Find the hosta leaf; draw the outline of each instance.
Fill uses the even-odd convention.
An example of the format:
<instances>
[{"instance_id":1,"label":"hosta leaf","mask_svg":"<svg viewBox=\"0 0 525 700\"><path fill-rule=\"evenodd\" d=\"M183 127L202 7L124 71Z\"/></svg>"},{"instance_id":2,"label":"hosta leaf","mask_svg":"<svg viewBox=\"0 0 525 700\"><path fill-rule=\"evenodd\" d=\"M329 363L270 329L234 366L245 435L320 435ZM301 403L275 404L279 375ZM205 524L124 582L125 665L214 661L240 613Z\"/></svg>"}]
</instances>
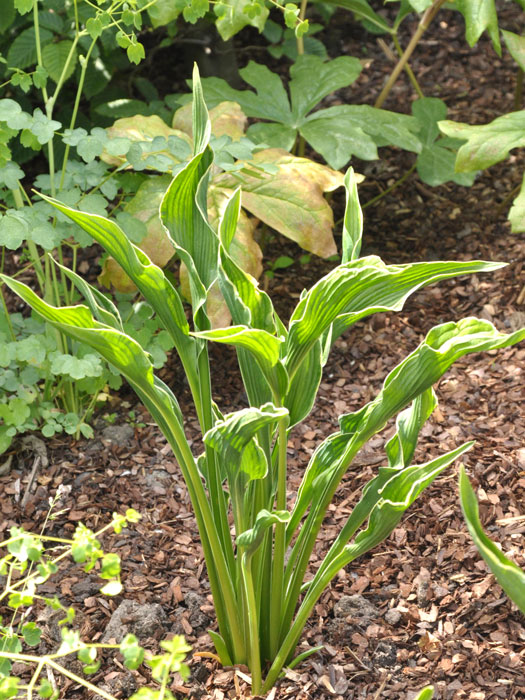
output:
<instances>
[{"instance_id":1,"label":"hosta leaf","mask_svg":"<svg viewBox=\"0 0 525 700\"><path fill-rule=\"evenodd\" d=\"M434 690L433 686L427 686L419 692L419 694L413 699L416 700L431 700L434 696Z\"/></svg>"},{"instance_id":2,"label":"hosta leaf","mask_svg":"<svg viewBox=\"0 0 525 700\"><path fill-rule=\"evenodd\" d=\"M240 183L242 190L242 205L257 218L299 244L303 248L322 257L328 257L336 253L336 248L332 233L333 223L333 212L323 196L323 192L335 189L342 184L343 175L308 159L294 157L288 153L279 149L266 149L254 154L253 163L266 163L270 162L280 168L274 176L262 173L257 177L242 171L233 175L224 173L214 179L214 184L232 192Z\"/></svg>"},{"instance_id":3,"label":"hosta leaf","mask_svg":"<svg viewBox=\"0 0 525 700\"><path fill-rule=\"evenodd\" d=\"M55 308L41 299L26 285L0 274L0 278L38 314L55 327L71 337L91 347L115 367L126 378L166 435L176 455L180 454L177 440L174 436L182 431L182 415L177 400L169 388L153 374L153 367L147 354L135 340L116 329L107 327L95 320L87 307L82 305L59 308Z\"/></svg>"},{"instance_id":4,"label":"hosta leaf","mask_svg":"<svg viewBox=\"0 0 525 700\"><path fill-rule=\"evenodd\" d=\"M64 79L68 79L73 73L76 67L77 57L76 50L71 51L73 46L73 42L69 40L64 40L57 43L48 43L42 50L42 62L49 76L58 83L64 71Z\"/></svg>"},{"instance_id":5,"label":"hosta leaf","mask_svg":"<svg viewBox=\"0 0 525 700\"><path fill-rule=\"evenodd\" d=\"M266 531L275 524L285 524L289 519L290 515L288 511L278 511L270 512L264 509L257 514L254 527L238 535L236 542L237 546L242 548L249 554L253 554L262 542Z\"/></svg>"},{"instance_id":6,"label":"hosta leaf","mask_svg":"<svg viewBox=\"0 0 525 700\"><path fill-rule=\"evenodd\" d=\"M439 121L439 127L443 133L451 137L467 141L459 149L456 162L456 172L466 172L484 169L506 158L511 150L525 145L525 110L517 112L512 112L497 118L488 124L476 126L450 121Z\"/></svg>"},{"instance_id":7,"label":"hosta leaf","mask_svg":"<svg viewBox=\"0 0 525 700\"><path fill-rule=\"evenodd\" d=\"M261 462L252 460L243 461L243 455L246 449L259 451L253 447L255 438L258 432L265 427L287 417L288 413L285 408L276 408L272 403L266 403L259 408L251 407L225 416L223 420L217 421L214 427L205 434L204 439L205 443L213 448L220 456L221 461L229 475L230 484L236 479L236 473L239 468L243 469L254 464L258 470L247 474L251 478L260 478L265 475L260 472Z\"/></svg>"},{"instance_id":8,"label":"hosta leaf","mask_svg":"<svg viewBox=\"0 0 525 700\"><path fill-rule=\"evenodd\" d=\"M287 374L279 358L282 339L272 335L261 329L249 328L245 326L233 326L226 328L213 330L194 334L199 338L232 345L245 350L253 356L259 365L275 396L281 402L288 387L288 379Z\"/></svg>"},{"instance_id":9,"label":"hosta leaf","mask_svg":"<svg viewBox=\"0 0 525 700\"><path fill-rule=\"evenodd\" d=\"M471 47L475 45L483 32L487 30L497 54L501 56L501 47L499 37L498 19L495 0L458 0L455 6L464 16L466 28L466 37L467 41Z\"/></svg>"},{"instance_id":10,"label":"hosta leaf","mask_svg":"<svg viewBox=\"0 0 525 700\"><path fill-rule=\"evenodd\" d=\"M95 215L77 211L48 198L43 197L71 220L78 224L112 255L125 271L154 308L172 337L181 358L192 352L195 342L189 335L189 328L180 297L160 268L153 264L149 258L136 246L131 243L120 227L111 220ZM191 372L190 367L186 365L186 371Z\"/></svg>"},{"instance_id":11,"label":"hosta leaf","mask_svg":"<svg viewBox=\"0 0 525 700\"><path fill-rule=\"evenodd\" d=\"M401 470L396 470L389 480L382 486L379 492L380 497L371 511L367 528L359 533L352 544L346 545L344 558L347 563L364 554L388 537L400 520L404 511L410 507L424 489L447 467L458 457L473 446L472 442L464 445L423 465L412 466Z\"/></svg>"},{"instance_id":12,"label":"hosta leaf","mask_svg":"<svg viewBox=\"0 0 525 700\"><path fill-rule=\"evenodd\" d=\"M219 4L215 5L216 12L220 13L215 23L218 31L224 41L228 40L243 28L248 25L256 27L260 33L263 29L270 11L263 3L259 3L260 11L253 16L246 13L245 9L253 4L253 0L221 0Z\"/></svg>"},{"instance_id":13,"label":"hosta leaf","mask_svg":"<svg viewBox=\"0 0 525 700\"><path fill-rule=\"evenodd\" d=\"M372 431L377 432L391 416L396 414L409 402L433 385L456 360L469 353L488 351L513 345L525 338L525 328L508 335L499 332L490 322L474 318L466 318L457 323L451 322L434 327L427 335L423 343L389 374L378 397L358 412L340 417L341 432L354 433L358 431L368 435Z\"/></svg>"},{"instance_id":14,"label":"hosta leaf","mask_svg":"<svg viewBox=\"0 0 525 700\"><path fill-rule=\"evenodd\" d=\"M343 249L341 262L345 263L359 258L361 247L361 243L363 228L363 217L361 208L359 202L357 187L358 179L352 168L349 168L344 179L344 183L346 194L346 203L343 223L342 242Z\"/></svg>"},{"instance_id":15,"label":"hosta leaf","mask_svg":"<svg viewBox=\"0 0 525 700\"><path fill-rule=\"evenodd\" d=\"M502 30L502 34L504 38L508 51L521 69L521 70L525 70L525 36L520 36L510 31Z\"/></svg>"},{"instance_id":16,"label":"hosta leaf","mask_svg":"<svg viewBox=\"0 0 525 700\"><path fill-rule=\"evenodd\" d=\"M357 79L362 69L362 65L358 59L347 56L342 56L330 61L325 61L317 56L305 54L298 57L297 61L291 66L290 71L291 80L289 85L293 118L298 127L302 122L304 118L323 98L341 88L349 85Z\"/></svg>"},{"instance_id":17,"label":"hosta leaf","mask_svg":"<svg viewBox=\"0 0 525 700\"><path fill-rule=\"evenodd\" d=\"M316 111L301 124L299 130L301 134L325 159L329 165L335 169L345 166L353 155L366 160L377 159L377 145L395 145L410 151L417 152L421 151L421 144L414 132L419 128L416 119L407 115L398 114L366 105L342 105Z\"/></svg>"},{"instance_id":18,"label":"hosta leaf","mask_svg":"<svg viewBox=\"0 0 525 700\"><path fill-rule=\"evenodd\" d=\"M214 136L219 137L223 135L228 135L233 140L239 140L244 134L247 124L247 119L240 106L236 102L224 101L209 110L209 115L211 126L211 132ZM188 103L176 111L173 117L172 128L185 133L191 138L193 134L192 123L192 104Z\"/></svg>"},{"instance_id":19,"label":"hosta leaf","mask_svg":"<svg viewBox=\"0 0 525 700\"><path fill-rule=\"evenodd\" d=\"M159 216L159 210L162 199L170 182L170 176L150 177L143 182L132 199L127 202L123 210L145 224L146 234L138 246L156 266L163 268L173 256L175 252ZM112 283L118 291L129 292L137 288L114 258L110 257L104 261L102 272L98 280L109 287Z\"/></svg>"},{"instance_id":20,"label":"hosta leaf","mask_svg":"<svg viewBox=\"0 0 525 700\"><path fill-rule=\"evenodd\" d=\"M480 520L477 500L473 489L466 474L463 465L460 471L459 485L461 505L469 532L479 552L505 592L525 615L525 572L513 562L505 556L492 540L485 534Z\"/></svg>"},{"instance_id":21,"label":"hosta leaf","mask_svg":"<svg viewBox=\"0 0 525 700\"><path fill-rule=\"evenodd\" d=\"M399 414L396 420L396 432L385 445L385 451L388 457L389 467L395 468L408 466L414 454L419 433L425 422L430 416L437 405L437 399L432 388L429 388L414 400L410 407Z\"/></svg>"},{"instance_id":22,"label":"hosta leaf","mask_svg":"<svg viewBox=\"0 0 525 700\"><path fill-rule=\"evenodd\" d=\"M286 366L292 377L303 358L313 344L329 327L335 320L332 343L344 330L361 318L377 311L400 310L410 294L422 287L437 281L462 274L493 270L503 266L499 263L487 263L482 261L417 263L397 266L385 265L377 256L369 256L339 266L314 285L303 297L291 316L287 348Z\"/></svg>"}]
</instances>

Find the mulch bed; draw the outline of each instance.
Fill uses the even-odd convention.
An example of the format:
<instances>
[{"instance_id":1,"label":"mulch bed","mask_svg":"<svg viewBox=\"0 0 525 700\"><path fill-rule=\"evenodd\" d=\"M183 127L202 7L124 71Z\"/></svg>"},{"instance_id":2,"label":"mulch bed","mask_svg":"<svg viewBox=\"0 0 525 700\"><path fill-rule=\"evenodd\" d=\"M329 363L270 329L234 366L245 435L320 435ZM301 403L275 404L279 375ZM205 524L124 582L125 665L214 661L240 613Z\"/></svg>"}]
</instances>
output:
<instances>
[{"instance_id":1,"label":"mulch bed","mask_svg":"<svg viewBox=\"0 0 525 700\"><path fill-rule=\"evenodd\" d=\"M280 682L270 695L271 700L381 698L408 700L424 685L433 683L436 698L480 700L525 698L525 629L522 615L504 595L471 543L459 508L456 464L423 493L385 543L341 572L321 598L303 636L303 644L325 647ZM142 629L142 643L153 650L166 635L183 632L193 648L191 680L172 687L182 697L216 700L250 697L244 669L223 669L212 659L198 654L212 649L206 630L214 624L213 609L194 518L178 467L162 435L130 393L116 398L117 426L98 419L95 440L76 442L62 438L45 443L49 465L38 470L31 485L32 449L20 450L9 472L0 476L0 539L14 523L38 532L47 511L48 501L60 485L65 490L58 517L48 525L48 534L68 536L80 520L94 530L107 522L113 511L133 507L143 515L134 529L104 540L105 548L121 554L125 592L115 600L99 595L97 580L72 565L46 584L45 592L75 606L83 638L95 641L103 638L112 614L123 600L133 601L159 616ZM450 258L500 260L510 264L496 273L464 277L422 290L397 314L379 314L359 324L337 342L326 369L315 410L290 437L290 500L294 497L307 461L320 440L336 429L337 415L357 409L376 394L388 372L412 350L434 324L471 315L487 318L506 333L525 324L525 239L511 235L505 215L497 206L521 179L524 159L518 155L479 177L472 189L450 184L431 190L414 175L365 212L364 254L379 254L387 263ZM440 405L423 430L416 457L421 462L474 438L477 444L461 458L477 490L482 520L488 532L520 566L525 566L525 428L524 401L525 349L523 345L501 351L469 356L457 362L436 386ZM498 59L484 37L474 49L467 48L459 15L444 10L441 18L426 36L411 63L426 93L445 97L452 118L481 124L511 109L514 68L509 56ZM371 64L355 86L338 94L340 101L372 103L391 65L373 38L347 18L331 24L333 55L357 54L364 41ZM392 432L392 425L370 443L345 476L325 524L311 564L314 571L362 489L384 459L383 445ZM317 260L277 272L268 289L283 316L288 315L303 286L311 286L331 265ZM389 187L411 166L411 155L383 149L384 160L353 165L368 177L359 189L362 203ZM242 407L245 400L232 351L220 345L212 349L216 399L225 412ZM130 675L115 658L91 679L123 698L149 681L146 669ZM187 421L187 431L198 449L197 427L187 388L174 358L161 374L175 389ZM411 96L409 83L403 75L384 107L408 112ZM267 261L285 253L297 259L299 249L277 238L264 251ZM68 680L62 695L71 699L89 697ZM56 633L48 619L43 642L53 649ZM126 423L127 411L133 407L144 427ZM133 628L133 608L122 625ZM341 217L341 201L338 194L333 202ZM512 30L515 14L509 13L507 27Z\"/></svg>"}]
</instances>

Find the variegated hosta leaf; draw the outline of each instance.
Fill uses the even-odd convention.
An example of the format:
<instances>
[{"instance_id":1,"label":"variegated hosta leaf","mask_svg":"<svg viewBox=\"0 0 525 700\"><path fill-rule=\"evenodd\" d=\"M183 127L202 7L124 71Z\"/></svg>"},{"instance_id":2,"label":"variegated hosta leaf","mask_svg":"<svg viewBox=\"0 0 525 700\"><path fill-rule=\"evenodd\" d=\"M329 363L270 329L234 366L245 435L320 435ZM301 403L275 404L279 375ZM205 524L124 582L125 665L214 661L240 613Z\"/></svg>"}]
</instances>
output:
<instances>
[{"instance_id":1,"label":"variegated hosta leaf","mask_svg":"<svg viewBox=\"0 0 525 700\"><path fill-rule=\"evenodd\" d=\"M78 211L57 202L49 198L44 198L93 237L119 264L155 310L173 339L187 372L191 372L191 359L196 341L189 336L189 327L180 297L160 268L153 264L146 254L133 244L115 222L100 216Z\"/></svg>"},{"instance_id":2,"label":"variegated hosta leaf","mask_svg":"<svg viewBox=\"0 0 525 700\"><path fill-rule=\"evenodd\" d=\"M141 184L134 197L122 209L144 223L146 227L146 234L137 246L150 258L150 260L163 269L174 255L175 251L160 220L159 211L160 204L167 188L171 181L170 176L164 175L149 178ZM133 292L137 287L112 256L104 260L102 271L98 278L99 282L109 288L112 284L119 292Z\"/></svg>"},{"instance_id":3,"label":"variegated hosta leaf","mask_svg":"<svg viewBox=\"0 0 525 700\"><path fill-rule=\"evenodd\" d=\"M322 193L331 191L342 185L344 176L339 172L310 160L296 157L281 149L266 149L255 153L252 161L246 163L246 169L232 175L225 172L214 179L214 185L233 192L240 184L242 191L242 206L259 219L282 234L299 244L302 248L322 257L328 257L338 252L332 234L334 222L332 210ZM278 168L277 174L269 174L262 171L254 172L253 164L271 164Z\"/></svg>"},{"instance_id":4,"label":"variegated hosta leaf","mask_svg":"<svg viewBox=\"0 0 525 700\"><path fill-rule=\"evenodd\" d=\"M255 524L251 529L247 530L238 536L236 542L237 546L243 548L249 554L253 554L258 547L262 542L266 531L275 524L285 524L289 519L290 515L288 511L278 511L270 512L264 509L257 514Z\"/></svg>"},{"instance_id":5,"label":"variegated hosta leaf","mask_svg":"<svg viewBox=\"0 0 525 700\"><path fill-rule=\"evenodd\" d=\"M334 323L332 343L345 330L358 320L378 311L400 310L410 294L420 288L437 281L462 274L498 269L505 264L478 261L414 263L405 265L385 265L377 256L369 256L339 266L315 284L301 300L291 316L287 348L286 366L291 377L315 341Z\"/></svg>"},{"instance_id":6,"label":"variegated hosta leaf","mask_svg":"<svg viewBox=\"0 0 525 700\"><path fill-rule=\"evenodd\" d=\"M228 241L229 256L244 272L256 279L262 274L262 251L253 236L258 221L251 218L241 209L238 213L233 239ZM232 318L223 297L218 282L209 291L207 299L207 312L212 328L217 328L227 326ZM223 216L228 202L227 192L216 187L212 183L208 189L208 216L209 222L213 229L219 231L219 222ZM181 282L183 293L189 297L189 286L186 269L181 267Z\"/></svg>"},{"instance_id":7,"label":"variegated hosta leaf","mask_svg":"<svg viewBox=\"0 0 525 700\"><path fill-rule=\"evenodd\" d=\"M354 172L353 168L349 168L345 175L344 183L346 194L346 202L342 236L343 249L341 262L345 263L359 258L360 253L363 228L363 217L358 195L357 186L359 179Z\"/></svg>"},{"instance_id":8,"label":"variegated hosta leaf","mask_svg":"<svg viewBox=\"0 0 525 700\"><path fill-rule=\"evenodd\" d=\"M283 340L260 329L249 328L245 326L232 326L232 327L213 330L193 334L200 338L232 345L245 350L251 354L258 364L272 390L276 400L283 401L288 385L288 376L279 358Z\"/></svg>"},{"instance_id":9,"label":"variegated hosta leaf","mask_svg":"<svg viewBox=\"0 0 525 700\"><path fill-rule=\"evenodd\" d=\"M236 102L226 101L217 105L209 111L209 116L211 124L211 132L214 136L219 137L223 135L227 135L234 141L239 140L244 134L247 124L247 118L239 105ZM173 117L172 124L172 128L183 132L191 138L193 134L192 125L192 107L190 102L176 111Z\"/></svg>"},{"instance_id":10,"label":"variegated hosta leaf","mask_svg":"<svg viewBox=\"0 0 525 700\"><path fill-rule=\"evenodd\" d=\"M37 313L54 326L66 334L93 348L124 375L160 425L166 428L165 415L170 415L182 426L182 415L175 397L166 385L153 375L153 367L147 354L137 342L119 330L104 325L95 320L87 307L82 305L59 308L53 307L36 295L27 285L2 275L0 278ZM165 435L170 438L169 428Z\"/></svg>"},{"instance_id":11,"label":"variegated hosta leaf","mask_svg":"<svg viewBox=\"0 0 525 700\"><path fill-rule=\"evenodd\" d=\"M244 471L255 465L257 469L246 473L250 479L261 478L265 475L260 473L260 460L243 459L244 453L249 444L253 442L258 432L264 427L275 423L288 415L287 409L279 408L269 403L258 408L252 407L235 412L225 416L223 420L217 421L214 427L205 434L204 441L218 453L220 463L226 470L231 487L235 481L239 468Z\"/></svg>"},{"instance_id":12,"label":"variegated hosta leaf","mask_svg":"<svg viewBox=\"0 0 525 700\"><path fill-rule=\"evenodd\" d=\"M388 459L389 467L398 468L406 467L411 463L417 443L419 432L438 404L433 388L429 388L416 398L410 407L399 414L396 420L396 432L386 444L385 449Z\"/></svg>"},{"instance_id":13,"label":"variegated hosta leaf","mask_svg":"<svg viewBox=\"0 0 525 700\"><path fill-rule=\"evenodd\" d=\"M413 503L424 489L447 467L467 450L471 448L474 443L470 442L425 464L407 467L403 469L396 469L394 473L378 491L379 499L371 511L367 528L359 533L352 544L346 545L345 549L348 557L349 562L367 552L385 539L397 525L403 514Z\"/></svg>"},{"instance_id":14,"label":"variegated hosta leaf","mask_svg":"<svg viewBox=\"0 0 525 700\"><path fill-rule=\"evenodd\" d=\"M456 360L466 354L505 347L515 344L525 338L525 328L508 335L500 333L490 322L470 317L457 323L444 324L431 329L423 343L389 374L378 396L358 411L340 417L341 432L333 434L319 446L310 461L299 490L290 526L295 528L306 510L315 497L346 468L365 442L382 429L388 420L399 413L403 408L429 390ZM412 444L416 427L429 410L432 403L430 397L421 397L421 417L413 416L409 420L416 423L410 430ZM406 449L408 455L412 448L410 443ZM392 445L391 459L395 457Z\"/></svg>"},{"instance_id":15,"label":"variegated hosta leaf","mask_svg":"<svg viewBox=\"0 0 525 700\"><path fill-rule=\"evenodd\" d=\"M466 474L463 465L460 471L459 485L461 505L469 532L479 552L505 592L525 615L525 572L513 562L505 556L492 540L485 534L480 520L477 500L473 489Z\"/></svg>"}]
</instances>

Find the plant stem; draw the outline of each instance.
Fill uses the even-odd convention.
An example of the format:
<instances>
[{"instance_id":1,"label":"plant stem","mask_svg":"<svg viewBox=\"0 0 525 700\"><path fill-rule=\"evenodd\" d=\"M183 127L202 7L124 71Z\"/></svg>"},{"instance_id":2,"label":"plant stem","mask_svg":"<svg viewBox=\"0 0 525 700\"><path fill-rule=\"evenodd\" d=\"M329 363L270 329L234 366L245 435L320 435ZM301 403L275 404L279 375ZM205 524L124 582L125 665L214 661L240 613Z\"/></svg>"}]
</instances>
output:
<instances>
[{"instance_id":1,"label":"plant stem","mask_svg":"<svg viewBox=\"0 0 525 700\"><path fill-rule=\"evenodd\" d=\"M385 190L362 205L362 210L374 204L402 184L412 173L416 168L416 162L403 174L403 176L397 180L389 187Z\"/></svg>"},{"instance_id":2,"label":"plant stem","mask_svg":"<svg viewBox=\"0 0 525 700\"><path fill-rule=\"evenodd\" d=\"M286 523L278 523L275 527L273 560L272 565L270 612L270 654L272 659L277 652L280 641L282 617L282 609L283 588L286 529ZM279 420L278 431L278 463L276 508L281 511L286 509L286 478L287 456L287 418Z\"/></svg>"},{"instance_id":3,"label":"plant stem","mask_svg":"<svg viewBox=\"0 0 525 700\"><path fill-rule=\"evenodd\" d=\"M407 62L404 68L416 92L421 99L424 98L424 94L411 67L407 60ZM400 58L402 57L403 51L396 34L392 35L393 42Z\"/></svg>"},{"instance_id":4,"label":"plant stem","mask_svg":"<svg viewBox=\"0 0 525 700\"><path fill-rule=\"evenodd\" d=\"M75 98L75 101L69 127L72 131L74 129L78 113L79 106L88 65L91 54L96 43L96 39L93 39L90 45L83 62L81 62L81 71ZM70 150L70 146L66 144L63 160L59 190L63 187L66 169Z\"/></svg>"},{"instance_id":5,"label":"plant stem","mask_svg":"<svg viewBox=\"0 0 525 700\"><path fill-rule=\"evenodd\" d=\"M304 55L304 40L303 36L298 36L296 39L297 47L297 51L298 55ZM308 0L301 0L300 10L299 15L299 19L301 22L304 21L305 17Z\"/></svg>"},{"instance_id":6,"label":"plant stem","mask_svg":"<svg viewBox=\"0 0 525 700\"><path fill-rule=\"evenodd\" d=\"M439 10L446 0L434 0L433 4L426 10L418 25L417 29L400 59L391 74L388 80L376 101L374 106L379 109L383 104L402 71L410 58L418 43L436 15Z\"/></svg>"},{"instance_id":7,"label":"plant stem","mask_svg":"<svg viewBox=\"0 0 525 700\"><path fill-rule=\"evenodd\" d=\"M521 108L523 92L523 86L524 72L522 68L518 68L516 79L516 83L514 95L514 111L519 111Z\"/></svg>"},{"instance_id":8,"label":"plant stem","mask_svg":"<svg viewBox=\"0 0 525 700\"><path fill-rule=\"evenodd\" d=\"M251 558L244 552L241 556L242 577L244 585L248 616L250 668L252 676L252 687L251 691L253 695L259 695L262 681L259 636L259 629L256 599L255 595L251 565Z\"/></svg>"}]
</instances>

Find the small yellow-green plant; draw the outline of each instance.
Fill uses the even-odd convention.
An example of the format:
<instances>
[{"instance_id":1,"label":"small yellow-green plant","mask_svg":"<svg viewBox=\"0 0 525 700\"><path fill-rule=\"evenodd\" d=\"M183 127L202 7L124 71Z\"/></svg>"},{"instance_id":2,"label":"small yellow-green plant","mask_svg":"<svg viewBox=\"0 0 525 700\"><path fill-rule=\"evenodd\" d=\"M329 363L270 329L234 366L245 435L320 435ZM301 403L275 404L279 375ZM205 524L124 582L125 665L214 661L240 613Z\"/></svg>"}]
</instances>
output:
<instances>
[{"instance_id":1,"label":"small yellow-green plant","mask_svg":"<svg viewBox=\"0 0 525 700\"><path fill-rule=\"evenodd\" d=\"M145 659L145 653L134 635L128 634L119 644L87 643L82 640L78 631L70 627L76 617L74 608L64 606L56 596L49 598L38 594L38 587L58 571L60 562L70 556L88 572L98 564L97 573L105 583L100 590L104 595L115 595L121 592L120 573L120 560L117 554L103 552L98 538L109 528L118 533L129 523L136 523L140 516L134 509L128 509L124 516L114 513L111 523L94 533L82 524L78 525L71 540L29 533L18 527L11 528L9 538L0 543L0 548L8 551L0 560L0 576L5 577L0 602L5 601L10 619L0 618L0 699L21 698L31 699L37 696L54 700L60 697L60 688L52 685L48 678L42 678L42 672L47 668L81 685L107 700L116 700L110 693L62 665L61 659L75 653L86 675L96 673L102 664L98 653L103 650L120 650L127 668L136 669L143 661L151 667L153 678L160 683L160 689L141 688L133 697L137 700L169 700L173 698L168 688L171 673L177 672L186 678L189 670L183 662L186 654L190 649L183 637L178 636L160 643L164 653ZM62 642L56 651L43 654L27 649L40 645L41 630L31 618L31 607L39 602L64 615L58 623L61 628ZM27 664L28 675L26 680L12 674L12 662ZM52 549L46 550L44 544L52 544Z\"/></svg>"}]
</instances>

